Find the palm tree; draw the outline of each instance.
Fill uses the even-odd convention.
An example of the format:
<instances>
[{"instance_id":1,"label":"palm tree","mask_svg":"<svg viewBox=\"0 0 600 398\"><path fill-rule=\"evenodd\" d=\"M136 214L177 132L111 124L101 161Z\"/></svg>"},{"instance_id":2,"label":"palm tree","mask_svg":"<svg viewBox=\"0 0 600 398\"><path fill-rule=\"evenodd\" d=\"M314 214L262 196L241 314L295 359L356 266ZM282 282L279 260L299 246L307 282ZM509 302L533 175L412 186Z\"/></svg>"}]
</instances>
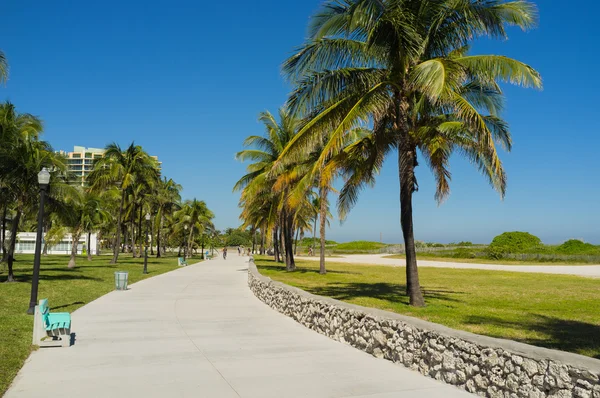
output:
<instances>
[{"instance_id":1,"label":"palm tree","mask_svg":"<svg viewBox=\"0 0 600 398\"><path fill-rule=\"evenodd\" d=\"M103 157L96 162L93 170L88 177L91 189L97 192L112 187L116 187L120 194L120 203L117 214L116 230L113 248L113 257L110 264L117 264L119 252L119 247L121 243L121 229L126 198L129 190L135 186L151 179L158 179L158 165L155 159L149 156L141 147L132 143L124 152L118 144L112 143L107 146Z\"/></svg>"},{"instance_id":2,"label":"palm tree","mask_svg":"<svg viewBox=\"0 0 600 398\"><path fill-rule=\"evenodd\" d=\"M167 215L171 215L178 207L181 200L180 191L182 190L182 186L171 179L166 180L166 177L159 181L155 188L153 198L156 211L156 215L154 223L156 226L156 240L157 250L156 257L161 258L161 231L164 226L165 218Z\"/></svg>"},{"instance_id":3,"label":"palm tree","mask_svg":"<svg viewBox=\"0 0 600 398\"><path fill-rule=\"evenodd\" d=\"M181 226L187 227L184 231L188 231L186 251L191 258L191 255L195 236L201 236L205 231L209 231L214 228L211 220L214 218L214 215L209 209L204 201L200 201L195 198L194 199L185 201L179 210L174 213L174 216L178 223L181 230Z\"/></svg>"},{"instance_id":4,"label":"palm tree","mask_svg":"<svg viewBox=\"0 0 600 398\"><path fill-rule=\"evenodd\" d=\"M402 2L391 0L329 0L314 18L307 43L284 64L284 71L297 86L287 104L296 115L314 115L296 135L283 155L303 147L318 137L326 137L327 143L318 162L321 166L341 148L345 132L351 127L364 126L374 129L371 134L345 151L354 169L345 168L346 183L338 199L340 216L344 217L356 201L361 188L373 182L383 160L397 149L400 186L401 223L406 250L407 293L411 305L422 306L424 302L418 278L412 215L412 195L418 188L415 172L418 150L429 165L437 180L436 199L441 202L449 193L449 157L452 152L464 153L482 172L500 194L504 196L506 177L494 143L499 143L509 149L511 142L507 124L497 116L502 106L502 92L497 81L509 82L527 87L541 87L541 77L532 67L515 60L497 55L468 55L468 46L475 38L483 36L506 38L506 27L512 25L527 30L536 24L536 10L534 5L524 0L504 1L407 0Z\"/></svg>"},{"instance_id":5,"label":"palm tree","mask_svg":"<svg viewBox=\"0 0 600 398\"><path fill-rule=\"evenodd\" d=\"M249 207L256 211L258 207L264 212L263 223L273 234L273 243L275 250L275 259L279 262L280 243L282 243L287 270L291 271L295 269L293 250L294 218L296 209L288 201L292 187L302 177L296 168L297 164L290 162L276 171L272 168L282 152L295 135L300 121L292 116L285 108L279 110L279 123L270 112L262 112L258 120L265 124L266 136L250 136L244 141L244 146L253 148L238 152L236 158L241 161L254 161L247 168L248 173L241 178L234 186L234 190L242 190L242 195L240 205Z\"/></svg>"},{"instance_id":6,"label":"palm tree","mask_svg":"<svg viewBox=\"0 0 600 398\"><path fill-rule=\"evenodd\" d=\"M7 246L8 282L14 281L13 267L15 244L22 216L30 210L37 208L39 193L37 175L44 166L53 170L49 194L50 198L60 196L63 186L57 180L59 173L65 173L66 165L64 159L53 151L49 144L38 139L43 129L41 120L29 114L22 114L17 112L12 104L7 102L0 105L0 156L0 185L10 192L5 198L14 202L14 214L12 218L9 240Z\"/></svg>"}]
</instances>

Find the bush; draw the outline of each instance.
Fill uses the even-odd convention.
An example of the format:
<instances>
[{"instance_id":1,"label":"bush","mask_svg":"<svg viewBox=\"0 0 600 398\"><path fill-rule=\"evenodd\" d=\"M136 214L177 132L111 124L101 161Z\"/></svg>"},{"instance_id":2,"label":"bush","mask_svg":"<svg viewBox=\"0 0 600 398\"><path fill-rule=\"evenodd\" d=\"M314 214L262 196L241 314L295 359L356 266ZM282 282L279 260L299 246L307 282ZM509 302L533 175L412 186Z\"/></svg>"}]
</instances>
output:
<instances>
[{"instance_id":1,"label":"bush","mask_svg":"<svg viewBox=\"0 0 600 398\"><path fill-rule=\"evenodd\" d=\"M429 243L425 243L426 247L435 248L441 248L445 247L445 245L440 243L431 242Z\"/></svg>"},{"instance_id":2,"label":"bush","mask_svg":"<svg viewBox=\"0 0 600 398\"><path fill-rule=\"evenodd\" d=\"M515 231L517 232L506 232L495 237L490 244L488 252L501 253L522 253L528 250L541 246L541 239L529 233Z\"/></svg>"},{"instance_id":3,"label":"bush","mask_svg":"<svg viewBox=\"0 0 600 398\"><path fill-rule=\"evenodd\" d=\"M387 244L383 244L378 242L362 241L355 241L351 242L343 243L336 245L334 249L336 251L350 250L348 251L357 250L377 250L387 246Z\"/></svg>"},{"instance_id":4,"label":"bush","mask_svg":"<svg viewBox=\"0 0 600 398\"><path fill-rule=\"evenodd\" d=\"M252 240L248 233L243 231L234 231L229 235L225 236L225 242L226 246L230 247L241 246L246 246L248 247L252 245Z\"/></svg>"},{"instance_id":5,"label":"bush","mask_svg":"<svg viewBox=\"0 0 600 398\"><path fill-rule=\"evenodd\" d=\"M600 253L600 248L588 243L586 243L580 240L572 239L565 242L556 248L556 252L563 254L569 254L573 255L580 254L589 254L591 255Z\"/></svg>"},{"instance_id":6,"label":"bush","mask_svg":"<svg viewBox=\"0 0 600 398\"><path fill-rule=\"evenodd\" d=\"M461 241L456 244L456 246L472 246L473 244L472 242L468 241Z\"/></svg>"},{"instance_id":7,"label":"bush","mask_svg":"<svg viewBox=\"0 0 600 398\"><path fill-rule=\"evenodd\" d=\"M490 246L485 250L486 256L489 259L496 260L500 260L504 258L506 256L507 252L501 247L494 247Z\"/></svg>"},{"instance_id":8,"label":"bush","mask_svg":"<svg viewBox=\"0 0 600 398\"><path fill-rule=\"evenodd\" d=\"M317 236L315 240L313 237L305 237L299 241L298 240L298 245L300 246L304 246L308 247L309 246L313 246L313 242L314 242L318 245L320 245L320 237ZM330 240L326 240L325 243L327 245L336 245L337 243L336 241Z\"/></svg>"},{"instance_id":9,"label":"bush","mask_svg":"<svg viewBox=\"0 0 600 398\"><path fill-rule=\"evenodd\" d=\"M453 258L466 259L472 259L476 258L476 255L471 250L462 248L460 248L453 251L452 256Z\"/></svg>"}]
</instances>

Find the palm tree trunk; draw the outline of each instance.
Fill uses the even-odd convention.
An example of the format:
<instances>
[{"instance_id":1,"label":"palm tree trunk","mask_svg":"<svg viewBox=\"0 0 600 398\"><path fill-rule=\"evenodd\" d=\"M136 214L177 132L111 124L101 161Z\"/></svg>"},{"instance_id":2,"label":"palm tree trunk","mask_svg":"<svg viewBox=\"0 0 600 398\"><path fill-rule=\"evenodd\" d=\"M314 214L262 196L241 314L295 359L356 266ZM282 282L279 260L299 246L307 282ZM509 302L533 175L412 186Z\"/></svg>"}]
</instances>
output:
<instances>
[{"instance_id":1,"label":"palm tree trunk","mask_svg":"<svg viewBox=\"0 0 600 398\"><path fill-rule=\"evenodd\" d=\"M76 264L76 260L77 252L78 245L81 234L81 232L79 228L78 228L72 231L72 243L70 259L68 263L68 268L75 268Z\"/></svg>"},{"instance_id":2,"label":"palm tree trunk","mask_svg":"<svg viewBox=\"0 0 600 398\"><path fill-rule=\"evenodd\" d=\"M406 292L409 297L409 305L421 307L425 305L420 285L416 257L416 253L414 241L412 198L415 188L415 168L417 161L416 147L413 145L400 145L398 153L400 188L401 223L405 246L406 262L406 272L407 288Z\"/></svg>"},{"instance_id":3,"label":"palm tree trunk","mask_svg":"<svg viewBox=\"0 0 600 398\"><path fill-rule=\"evenodd\" d=\"M273 230L273 239L274 253L274 257L275 261L279 263L281 260L279 249L279 245L278 238L279 237L278 226L276 225Z\"/></svg>"},{"instance_id":4,"label":"palm tree trunk","mask_svg":"<svg viewBox=\"0 0 600 398\"><path fill-rule=\"evenodd\" d=\"M319 274L326 274L325 259L326 228L327 214L327 200L328 190L326 185L322 185L320 188L320 269Z\"/></svg>"},{"instance_id":5,"label":"palm tree trunk","mask_svg":"<svg viewBox=\"0 0 600 398\"><path fill-rule=\"evenodd\" d=\"M297 255L297 246L300 233L300 228L297 228L296 232L296 236L294 242L294 255Z\"/></svg>"},{"instance_id":6,"label":"palm tree trunk","mask_svg":"<svg viewBox=\"0 0 600 398\"><path fill-rule=\"evenodd\" d=\"M317 215L316 213L315 218L313 230L313 243L312 247L313 251L313 257L314 255L314 250L316 247L316 233L318 217L318 213Z\"/></svg>"},{"instance_id":7,"label":"palm tree trunk","mask_svg":"<svg viewBox=\"0 0 600 398\"><path fill-rule=\"evenodd\" d=\"M88 231L87 238L87 259L88 261L92 261L91 244L91 231Z\"/></svg>"},{"instance_id":8,"label":"palm tree trunk","mask_svg":"<svg viewBox=\"0 0 600 398\"><path fill-rule=\"evenodd\" d=\"M11 233L9 243L7 257L8 271L7 282L15 282L13 268L14 257L14 253L15 249L19 223L22 213L22 208L20 205L17 210L16 214L12 221L11 229Z\"/></svg>"},{"instance_id":9,"label":"palm tree trunk","mask_svg":"<svg viewBox=\"0 0 600 398\"><path fill-rule=\"evenodd\" d=\"M157 252L156 257L159 258L161 257L161 242L160 233L163 223L163 215L161 210L161 212L159 226L158 225L156 236L157 234L157 242L156 240L157 246Z\"/></svg>"},{"instance_id":10,"label":"palm tree trunk","mask_svg":"<svg viewBox=\"0 0 600 398\"><path fill-rule=\"evenodd\" d=\"M2 248L2 258L0 262L5 262L7 258L6 243L6 221L8 204L5 204L3 209L2 218L1 244Z\"/></svg>"},{"instance_id":11,"label":"palm tree trunk","mask_svg":"<svg viewBox=\"0 0 600 398\"><path fill-rule=\"evenodd\" d=\"M136 245L135 228L135 218L134 216L135 212L133 212L131 216L130 222L131 234L131 243L132 253L133 259L137 257Z\"/></svg>"},{"instance_id":12,"label":"palm tree trunk","mask_svg":"<svg viewBox=\"0 0 600 398\"><path fill-rule=\"evenodd\" d=\"M150 230L150 255L154 255L154 234L155 224L154 217L151 221Z\"/></svg>"},{"instance_id":13,"label":"palm tree trunk","mask_svg":"<svg viewBox=\"0 0 600 398\"><path fill-rule=\"evenodd\" d=\"M116 264L118 260L119 249L121 242L121 235L120 233L123 208L124 207L125 193L126 192L122 191L121 201L119 211L117 218L117 224L115 241L113 251L113 258L109 264Z\"/></svg>"},{"instance_id":14,"label":"palm tree trunk","mask_svg":"<svg viewBox=\"0 0 600 398\"><path fill-rule=\"evenodd\" d=\"M137 240L139 244L138 257L142 257L142 254L144 249L143 247L146 241L146 236L145 236L143 231L142 220L143 205L144 204L140 203L139 210L138 227L137 232L138 230Z\"/></svg>"},{"instance_id":15,"label":"palm tree trunk","mask_svg":"<svg viewBox=\"0 0 600 398\"><path fill-rule=\"evenodd\" d=\"M193 226L190 226L190 232L188 238L187 253L187 257L192 257L192 253L193 241L192 242L193 236L193 230L194 230Z\"/></svg>"},{"instance_id":16,"label":"palm tree trunk","mask_svg":"<svg viewBox=\"0 0 600 398\"><path fill-rule=\"evenodd\" d=\"M266 229L263 225L263 228L261 228L261 246L259 251L261 255L264 255L265 253L265 246L266 236L265 229Z\"/></svg>"}]
</instances>

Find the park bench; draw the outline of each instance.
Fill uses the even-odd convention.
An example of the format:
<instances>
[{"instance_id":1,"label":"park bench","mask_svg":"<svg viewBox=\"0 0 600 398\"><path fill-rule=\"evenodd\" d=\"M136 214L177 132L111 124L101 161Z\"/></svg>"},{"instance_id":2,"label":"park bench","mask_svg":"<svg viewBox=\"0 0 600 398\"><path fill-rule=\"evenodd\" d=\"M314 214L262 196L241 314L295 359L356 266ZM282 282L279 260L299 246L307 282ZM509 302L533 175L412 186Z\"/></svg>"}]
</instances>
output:
<instances>
[{"instance_id":1,"label":"park bench","mask_svg":"<svg viewBox=\"0 0 600 398\"><path fill-rule=\"evenodd\" d=\"M34 319L33 344L41 347L48 346L61 346L66 347L70 346L71 340L71 317L70 313L51 313L48 304L48 299L42 299L35 308Z\"/></svg>"},{"instance_id":2,"label":"park bench","mask_svg":"<svg viewBox=\"0 0 600 398\"><path fill-rule=\"evenodd\" d=\"M186 266L188 265L186 260L182 257L178 257L178 266Z\"/></svg>"}]
</instances>

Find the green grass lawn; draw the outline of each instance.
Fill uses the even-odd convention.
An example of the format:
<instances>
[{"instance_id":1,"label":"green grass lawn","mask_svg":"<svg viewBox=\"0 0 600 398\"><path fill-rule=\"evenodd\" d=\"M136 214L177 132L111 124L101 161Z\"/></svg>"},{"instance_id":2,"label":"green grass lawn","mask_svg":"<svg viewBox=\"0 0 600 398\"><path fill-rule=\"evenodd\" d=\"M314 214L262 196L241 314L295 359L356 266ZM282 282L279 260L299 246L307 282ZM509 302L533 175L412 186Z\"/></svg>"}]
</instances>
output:
<instances>
[{"instance_id":1,"label":"green grass lawn","mask_svg":"<svg viewBox=\"0 0 600 398\"><path fill-rule=\"evenodd\" d=\"M109 265L112 256L94 256L92 262L81 256L77 258L77 268L67 269L68 256L48 256L42 258L38 298L49 298L50 309L62 312L71 312L114 289L114 271L128 271L130 284L177 268L177 257L148 258L148 275L142 274L143 266L143 259L133 259L130 254L124 254L119 257L119 265ZM30 298L33 255L17 255L15 265L15 276L18 282L12 283L0 283L0 396L2 396L30 353L33 323L33 316L26 314ZM6 270L0 273L0 282L6 281ZM188 264L199 261L195 259L188 259ZM2 264L0 270L7 266Z\"/></svg>"},{"instance_id":2,"label":"green grass lawn","mask_svg":"<svg viewBox=\"0 0 600 398\"><path fill-rule=\"evenodd\" d=\"M408 299L405 295L405 269L401 268L367 265L344 264L331 262L327 264L328 274L324 276L318 274L319 262L297 261L298 271L286 272L285 267L263 257L257 257L256 264L263 275L305 290L311 293L331 297L354 304L391 311L423 319L458 329L489 336L510 339L539 346L568 351L600 359L600 313L597 306L600 301L600 280L570 276L435 268L420 268L420 279L427 304L426 308L415 308L408 306Z\"/></svg>"},{"instance_id":3,"label":"green grass lawn","mask_svg":"<svg viewBox=\"0 0 600 398\"><path fill-rule=\"evenodd\" d=\"M556 261L541 261L523 260L505 259L495 260L481 257L475 258L465 258L453 257L450 255L446 256L442 256L439 254L417 253L417 259L427 261L453 262L460 263L490 264L511 265L528 265L532 266L549 265L579 265L583 266L590 265L596 265L600 264L600 260L597 264L594 264L587 262L560 259ZM398 259L405 259L405 254L399 254L386 256L383 258Z\"/></svg>"}]
</instances>

